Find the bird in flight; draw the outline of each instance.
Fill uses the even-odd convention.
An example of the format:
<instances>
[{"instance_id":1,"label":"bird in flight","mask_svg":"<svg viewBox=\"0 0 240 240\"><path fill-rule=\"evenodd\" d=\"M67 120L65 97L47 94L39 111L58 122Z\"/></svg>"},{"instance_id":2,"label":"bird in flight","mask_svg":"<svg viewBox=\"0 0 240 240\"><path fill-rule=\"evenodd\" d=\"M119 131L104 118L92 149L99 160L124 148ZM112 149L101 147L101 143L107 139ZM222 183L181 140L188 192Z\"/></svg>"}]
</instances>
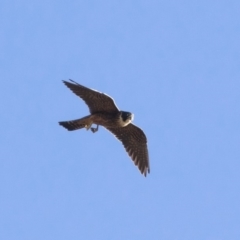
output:
<instances>
[{"instance_id":1,"label":"bird in flight","mask_svg":"<svg viewBox=\"0 0 240 240\"><path fill-rule=\"evenodd\" d=\"M125 149L133 161L135 165L137 165L141 173L145 176L150 173L149 158L147 144L147 139L143 131L132 123L134 114L124 111L120 111L111 97L106 94L97 91L83 86L72 80L63 82L69 89L83 100L89 107L90 115L84 117L79 119L68 121L62 121L58 123L65 128L70 131L79 129L83 128L90 129L94 133L98 131L99 125L104 127L116 136L115 137L121 141ZM92 123L96 125L96 128L92 127Z\"/></svg>"}]
</instances>

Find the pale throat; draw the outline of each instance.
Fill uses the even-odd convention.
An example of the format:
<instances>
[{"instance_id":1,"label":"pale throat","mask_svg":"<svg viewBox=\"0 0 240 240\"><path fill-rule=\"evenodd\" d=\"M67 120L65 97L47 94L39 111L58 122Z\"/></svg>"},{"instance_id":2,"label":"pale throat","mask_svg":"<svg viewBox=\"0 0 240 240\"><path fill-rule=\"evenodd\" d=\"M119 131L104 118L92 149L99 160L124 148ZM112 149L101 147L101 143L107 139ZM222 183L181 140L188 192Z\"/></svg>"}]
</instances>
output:
<instances>
[{"instance_id":1,"label":"pale throat","mask_svg":"<svg viewBox=\"0 0 240 240\"><path fill-rule=\"evenodd\" d=\"M124 127L131 123L132 122L134 118L134 114L131 114L131 116L129 116L129 118L124 121L122 121L124 120L120 117L119 121L120 125Z\"/></svg>"}]
</instances>

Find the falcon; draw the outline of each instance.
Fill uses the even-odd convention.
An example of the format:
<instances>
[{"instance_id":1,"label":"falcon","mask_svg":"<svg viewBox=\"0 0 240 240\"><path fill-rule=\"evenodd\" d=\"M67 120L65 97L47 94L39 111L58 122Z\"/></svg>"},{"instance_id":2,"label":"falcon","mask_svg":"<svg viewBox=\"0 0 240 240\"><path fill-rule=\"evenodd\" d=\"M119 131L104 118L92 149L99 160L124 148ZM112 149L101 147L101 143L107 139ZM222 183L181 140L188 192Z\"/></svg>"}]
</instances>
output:
<instances>
[{"instance_id":1,"label":"falcon","mask_svg":"<svg viewBox=\"0 0 240 240\"><path fill-rule=\"evenodd\" d=\"M124 111L120 111L111 97L106 94L97 91L83 86L72 80L67 81L62 81L69 89L83 100L87 105L89 107L90 115L84 117L79 119L68 121L62 121L58 123L68 130L71 131L84 128L89 129L94 133L98 131L99 125L104 127L112 133L117 139L121 141L126 151L133 161L135 165L139 168L140 172L145 176L150 173L149 158L147 144L147 139L143 131L132 123L134 116L132 113ZM92 123L96 125L96 128L92 127Z\"/></svg>"}]
</instances>

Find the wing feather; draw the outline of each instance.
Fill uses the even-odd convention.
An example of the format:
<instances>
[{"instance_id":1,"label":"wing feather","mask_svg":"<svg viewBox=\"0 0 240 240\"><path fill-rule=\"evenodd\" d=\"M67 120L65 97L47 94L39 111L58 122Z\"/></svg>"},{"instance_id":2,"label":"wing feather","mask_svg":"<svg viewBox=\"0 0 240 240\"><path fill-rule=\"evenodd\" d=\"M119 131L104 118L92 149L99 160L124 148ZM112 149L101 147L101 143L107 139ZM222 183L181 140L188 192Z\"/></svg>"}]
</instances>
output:
<instances>
[{"instance_id":1,"label":"wing feather","mask_svg":"<svg viewBox=\"0 0 240 240\"><path fill-rule=\"evenodd\" d=\"M107 128L110 132L114 134L122 143L129 156L130 156L134 163L138 167L142 174L147 175L147 173L150 173L149 157L148 153L147 144L147 139L143 131L132 123L131 123L125 127L113 128Z\"/></svg>"},{"instance_id":2,"label":"wing feather","mask_svg":"<svg viewBox=\"0 0 240 240\"><path fill-rule=\"evenodd\" d=\"M64 81L62 82L74 93L82 99L83 99L88 106L91 114L93 114L97 112L114 112L119 111L114 101L111 97L107 95L83 86L79 84L72 80L69 80L72 82Z\"/></svg>"}]
</instances>

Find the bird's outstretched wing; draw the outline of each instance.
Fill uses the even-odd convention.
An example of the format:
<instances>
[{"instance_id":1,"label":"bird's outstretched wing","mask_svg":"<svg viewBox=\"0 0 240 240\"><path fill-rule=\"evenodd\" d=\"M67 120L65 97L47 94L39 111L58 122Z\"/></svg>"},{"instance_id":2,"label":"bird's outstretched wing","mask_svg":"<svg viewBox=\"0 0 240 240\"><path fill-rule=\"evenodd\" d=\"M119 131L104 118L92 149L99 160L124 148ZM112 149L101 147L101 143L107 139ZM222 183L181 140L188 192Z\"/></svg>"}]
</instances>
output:
<instances>
[{"instance_id":1,"label":"bird's outstretched wing","mask_svg":"<svg viewBox=\"0 0 240 240\"><path fill-rule=\"evenodd\" d=\"M149 158L147 146L147 139L143 131L132 123L131 123L125 127L113 128L107 128L110 132L114 134L121 142L131 158L138 167L141 173L145 175L146 176L150 171Z\"/></svg>"},{"instance_id":2,"label":"bird's outstretched wing","mask_svg":"<svg viewBox=\"0 0 240 240\"><path fill-rule=\"evenodd\" d=\"M118 112L119 110L116 105L113 99L109 96L103 93L90 89L79 84L72 80L69 80L72 82L64 81L62 82L74 93L78 96L83 99L88 106L91 114L93 114L97 112Z\"/></svg>"}]
</instances>

